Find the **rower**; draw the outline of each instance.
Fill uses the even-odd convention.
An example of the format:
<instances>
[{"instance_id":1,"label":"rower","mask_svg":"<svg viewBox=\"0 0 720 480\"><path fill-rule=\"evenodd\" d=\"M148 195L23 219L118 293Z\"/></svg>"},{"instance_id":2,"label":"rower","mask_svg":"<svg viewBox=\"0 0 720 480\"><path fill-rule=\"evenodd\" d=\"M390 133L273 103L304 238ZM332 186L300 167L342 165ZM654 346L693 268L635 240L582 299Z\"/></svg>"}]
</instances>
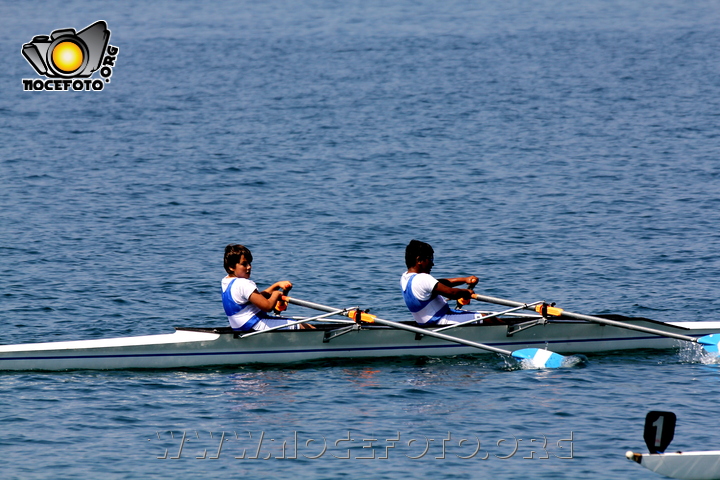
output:
<instances>
[{"instance_id":1,"label":"rower","mask_svg":"<svg viewBox=\"0 0 720 480\"><path fill-rule=\"evenodd\" d=\"M434 251L431 245L417 240L412 240L407 246L405 252L405 259L408 270L402 275L400 282L405 302L417 324L429 326L434 325L447 325L471 321L475 319L479 323L483 323L481 312L476 312L452 309L444 298L469 301L474 293L473 289L479 280L475 275L445 279L436 279L430 275L431 270L434 265ZM467 284L467 288L455 288L463 284ZM493 319L493 324L499 321Z\"/></svg>"},{"instance_id":2,"label":"rower","mask_svg":"<svg viewBox=\"0 0 720 480\"><path fill-rule=\"evenodd\" d=\"M292 283L288 281L278 281L260 293L256 285L250 278L253 257L249 249L241 244L230 244L225 247L224 262L224 267L228 275L221 280L223 306L231 327L238 332L248 332L252 330L264 330L294 322L294 320L286 318L269 316L266 312L273 310L280 310L283 303L281 297L292 288ZM301 324L289 326L286 328L313 328Z\"/></svg>"}]
</instances>

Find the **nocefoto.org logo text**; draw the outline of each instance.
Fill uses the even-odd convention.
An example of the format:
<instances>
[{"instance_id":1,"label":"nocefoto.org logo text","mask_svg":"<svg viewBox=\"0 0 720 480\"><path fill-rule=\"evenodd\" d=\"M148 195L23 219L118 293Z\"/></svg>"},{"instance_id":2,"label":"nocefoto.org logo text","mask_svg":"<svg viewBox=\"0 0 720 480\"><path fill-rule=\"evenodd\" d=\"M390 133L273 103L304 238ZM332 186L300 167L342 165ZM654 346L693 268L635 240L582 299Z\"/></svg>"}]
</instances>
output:
<instances>
[{"instance_id":1,"label":"nocefoto.org logo text","mask_svg":"<svg viewBox=\"0 0 720 480\"><path fill-rule=\"evenodd\" d=\"M65 28L52 31L50 35L38 35L22 46L21 53L38 74L46 78L22 78L23 91L101 91L110 80L119 51L118 47L109 45L110 32L105 21L100 20L78 32L72 28ZM95 71L99 71L100 78L91 78Z\"/></svg>"}]
</instances>

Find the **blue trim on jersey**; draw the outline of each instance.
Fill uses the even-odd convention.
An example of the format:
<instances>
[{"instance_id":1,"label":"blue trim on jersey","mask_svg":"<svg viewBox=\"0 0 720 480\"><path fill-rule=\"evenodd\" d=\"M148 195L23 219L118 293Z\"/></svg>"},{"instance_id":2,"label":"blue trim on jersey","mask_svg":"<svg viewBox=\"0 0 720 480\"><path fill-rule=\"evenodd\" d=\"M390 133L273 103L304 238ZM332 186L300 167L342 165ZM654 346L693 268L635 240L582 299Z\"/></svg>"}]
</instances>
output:
<instances>
[{"instance_id":1,"label":"blue trim on jersey","mask_svg":"<svg viewBox=\"0 0 720 480\"><path fill-rule=\"evenodd\" d=\"M403 296L408 309L413 313L420 311L433 301L436 297L432 297L425 301L421 301L414 296L412 292L412 282L417 274L413 274L409 278L405 288L403 291ZM441 319L452 311L448 304L444 304L444 306L438 311L426 322L423 324L428 325L436 324Z\"/></svg>"},{"instance_id":2,"label":"blue trim on jersey","mask_svg":"<svg viewBox=\"0 0 720 480\"><path fill-rule=\"evenodd\" d=\"M412 293L412 282L417 274L413 274L409 278L405 288L403 291L404 300L409 310L414 313L421 310L433 300L432 296L428 301L422 301L416 298Z\"/></svg>"},{"instance_id":3,"label":"blue trim on jersey","mask_svg":"<svg viewBox=\"0 0 720 480\"><path fill-rule=\"evenodd\" d=\"M438 321L449 314L452 310L448 304L445 304L439 311L435 313L432 318L423 324L426 325L432 325L437 324Z\"/></svg>"},{"instance_id":4,"label":"blue trim on jersey","mask_svg":"<svg viewBox=\"0 0 720 480\"><path fill-rule=\"evenodd\" d=\"M237 303L232 297L231 288L236 279L233 279L222 293L222 299L225 312L228 317L236 315L250 305L250 303L242 304ZM254 315L243 324L240 329L233 329L236 331L246 332L251 331L261 318L257 315Z\"/></svg>"},{"instance_id":5,"label":"blue trim on jersey","mask_svg":"<svg viewBox=\"0 0 720 480\"><path fill-rule=\"evenodd\" d=\"M248 303L244 304L240 304L235 301L232 297L231 290L233 283L238 279L233 279L222 293L222 297L223 305L225 312L227 316L231 316L235 315L240 312L249 305Z\"/></svg>"},{"instance_id":6,"label":"blue trim on jersey","mask_svg":"<svg viewBox=\"0 0 720 480\"><path fill-rule=\"evenodd\" d=\"M252 331L255 326L261 319L262 318L257 315L253 315L250 319L243 324L240 329L233 329L233 331L238 332L247 332Z\"/></svg>"}]
</instances>

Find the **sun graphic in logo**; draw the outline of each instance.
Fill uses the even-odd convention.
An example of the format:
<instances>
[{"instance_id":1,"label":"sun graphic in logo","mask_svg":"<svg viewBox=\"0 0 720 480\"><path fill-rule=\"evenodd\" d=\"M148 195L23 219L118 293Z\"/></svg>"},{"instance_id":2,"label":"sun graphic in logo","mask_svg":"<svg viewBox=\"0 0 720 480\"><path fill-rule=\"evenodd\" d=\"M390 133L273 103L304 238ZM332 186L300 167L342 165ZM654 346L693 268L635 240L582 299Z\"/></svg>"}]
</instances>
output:
<instances>
[{"instance_id":1,"label":"sun graphic in logo","mask_svg":"<svg viewBox=\"0 0 720 480\"><path fill-rule=\"evenodd\" d=\"M61 71L68 73L74 72L82 66L84 58L83 52L79 45L71 41L63 41L55 46L52 53L52 62Z\"/></svg>"}]
</instances>

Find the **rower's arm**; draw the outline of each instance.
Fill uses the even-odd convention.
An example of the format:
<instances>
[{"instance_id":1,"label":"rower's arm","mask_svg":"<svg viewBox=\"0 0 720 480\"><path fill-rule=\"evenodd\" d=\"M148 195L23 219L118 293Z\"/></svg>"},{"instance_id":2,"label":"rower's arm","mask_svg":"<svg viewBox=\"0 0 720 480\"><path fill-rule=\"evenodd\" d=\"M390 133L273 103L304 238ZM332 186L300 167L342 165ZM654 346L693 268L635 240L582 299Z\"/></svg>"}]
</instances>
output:
<instances>
[{"instance_id":1,"label":"rower's arm","mask_svg":"<svg viewBox=\"0 0 720 480\"><path fill-rule=\"evenodd\" d=\"M276 290L268 294L268 292L264 291L261 293L256 290L250 295L249 299L250 303L261 309L263 311L268 312L274 309L277 303L281 298L283 294L283 290ZM268 295L267 297L264 295Z\"/></svg>"},{"instance_id":2,"label":"rower's arm","mask_svg":"<svg viewBox=\"0 0 720 480\"><path fill-rule=\"evenodd\" d=\"M438 294L450 299L471 299L474 292L470 289L455 288L441 281L447 279L440 279L433 290L433 294ZM460 282L456 284L467 283L465 282Z\"/></svg>"},{"instance_id":3,"label":"rower's arm","mask_svg":"<svg viewBox=\"0 0 720 480\"><path fill-rule=\"evenodd\" d=\"M478 277L472 275L467 277L460 277L445 279L438 279L438 282L443 284L449 287L455 287L459 285L466 284L472 289L479 281Z\"/></svg>"}]
</instances>

